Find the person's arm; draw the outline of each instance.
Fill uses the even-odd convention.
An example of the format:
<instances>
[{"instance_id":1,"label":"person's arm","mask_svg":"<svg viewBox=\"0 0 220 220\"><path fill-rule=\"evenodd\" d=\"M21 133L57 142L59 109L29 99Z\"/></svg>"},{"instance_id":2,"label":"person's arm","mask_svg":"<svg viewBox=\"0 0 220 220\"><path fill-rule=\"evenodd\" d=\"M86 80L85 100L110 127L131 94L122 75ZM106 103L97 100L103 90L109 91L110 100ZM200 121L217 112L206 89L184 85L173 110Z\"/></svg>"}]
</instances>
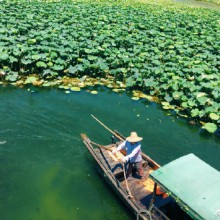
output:
<instances>
[{"instance_id":1,"label":"person's arm","mask_svg":"<svg viewBox=\"0 0 220 220\"><path fill-rule=\"evenodd\" d=\"M115 154L117 153L115 152L117 152L124 148L125 146L126 141L125 141L121 143L117 148L112 150L112 153Z\"/></svg>"}]
</instances>

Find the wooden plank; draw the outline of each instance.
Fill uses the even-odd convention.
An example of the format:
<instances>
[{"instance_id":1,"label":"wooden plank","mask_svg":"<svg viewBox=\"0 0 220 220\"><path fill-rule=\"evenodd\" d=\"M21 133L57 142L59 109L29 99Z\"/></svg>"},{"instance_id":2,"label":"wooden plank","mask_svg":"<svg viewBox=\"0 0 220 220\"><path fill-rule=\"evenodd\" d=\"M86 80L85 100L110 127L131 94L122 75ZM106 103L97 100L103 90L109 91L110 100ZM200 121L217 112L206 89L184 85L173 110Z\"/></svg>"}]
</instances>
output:
<instances>
[{"instance_id":1,"label":"wooden plank","mask_svg":"<svg viewBox=\"0 0 220 220\"><path fill-rule=\"evenodd\" d=\"M119 173L123 172L122 167L123 166L119 163L112 160L107 153L101 150L97 149L96 150L97 154L100 160L108 166L114 174L115 175L119 174Z\"/></svg>"}]
</instances>

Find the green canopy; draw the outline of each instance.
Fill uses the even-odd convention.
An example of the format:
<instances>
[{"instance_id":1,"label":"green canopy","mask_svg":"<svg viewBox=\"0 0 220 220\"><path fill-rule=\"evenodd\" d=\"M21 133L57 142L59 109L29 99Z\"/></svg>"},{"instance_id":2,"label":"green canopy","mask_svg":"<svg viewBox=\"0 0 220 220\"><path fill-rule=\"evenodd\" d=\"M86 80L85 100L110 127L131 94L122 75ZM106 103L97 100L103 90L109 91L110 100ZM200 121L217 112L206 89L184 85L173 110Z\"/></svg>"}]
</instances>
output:
<instances>
[{"instance_id":1,"label":"green canopy","mask_svg":"<svg viewBox=\"0 0 220 220\"><path fill-rule=\"evenodd\" d=\"M220 172L215 169L197 157L193 154L189 154L173 161L151 173L150 176L153 180L179 204L181 208L185 210L191 217L195 219L216 220L220 220Z\"/></svg>"}]
</instances>

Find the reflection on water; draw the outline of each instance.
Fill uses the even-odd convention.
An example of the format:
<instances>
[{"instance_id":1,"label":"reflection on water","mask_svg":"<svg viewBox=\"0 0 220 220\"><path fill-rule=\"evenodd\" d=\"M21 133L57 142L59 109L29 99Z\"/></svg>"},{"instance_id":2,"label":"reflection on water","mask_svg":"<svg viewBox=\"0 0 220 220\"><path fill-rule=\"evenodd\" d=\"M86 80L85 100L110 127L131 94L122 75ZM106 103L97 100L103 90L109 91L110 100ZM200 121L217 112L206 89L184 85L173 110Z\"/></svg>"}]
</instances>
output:
<instances>
[{"instance_id":1,"label":"reflection on water","mask_svg":"<svg viewBox=\"0 0 220 220\"><path fill-rule=\"evenodd\" d=\"M123 205L116 195L109 188L96 171L94 162L81 141L80 133L85 133L94 141L101 144L109 143L111 134L107 131L92 118L91 113L97 117L112 129L116 129L126 136L133 130L137 131L139 135L144 137L143 144L143 151L149 155L162 165L178 157L192 152L216 168L220 171L220 141L215 137L201 134L197 125L190 125L185 121L172 114L168 115L168 111L164 111L156 104L142 100L138 101L131 100L125 93L117 94L100 86L98 95L93 95L85 91L67 94L60 90L52 89L40 89L34 93L29 93L27 89L9 88L0 88L0 172L0 219L7 220L44 220L53 219L57 220L88 219L130 220L135 218Z\"/></svg>"}]
</instances>

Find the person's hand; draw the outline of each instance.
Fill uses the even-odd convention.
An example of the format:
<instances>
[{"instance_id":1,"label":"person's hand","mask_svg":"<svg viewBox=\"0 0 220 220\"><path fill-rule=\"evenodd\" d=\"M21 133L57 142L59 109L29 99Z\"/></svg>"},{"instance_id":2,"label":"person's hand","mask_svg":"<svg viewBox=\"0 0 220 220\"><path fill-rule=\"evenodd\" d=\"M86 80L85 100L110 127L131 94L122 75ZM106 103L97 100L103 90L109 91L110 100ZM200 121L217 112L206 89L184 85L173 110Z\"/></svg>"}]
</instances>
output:
<instances>
[{"instance_id":1,"label":"person's hand","mask_svg":"<svg viewBox=\"0 0 220 220\"><path fill-rule=\"evenodd\" d=\"M112 150L112 154L115 155L117 151L116 147L115 149Z\"/></svg>"},{"instance_id":2,"label":"person's hand","mask_svg":"<svg viewBox=\"0 0 220 220\"><path fill-rule=\"evenodd\" d=\"M123 157L121 161L124 163L126 163L128 161L128 157L126 156L124 157Z\"/></svg>"}]
</instances>

